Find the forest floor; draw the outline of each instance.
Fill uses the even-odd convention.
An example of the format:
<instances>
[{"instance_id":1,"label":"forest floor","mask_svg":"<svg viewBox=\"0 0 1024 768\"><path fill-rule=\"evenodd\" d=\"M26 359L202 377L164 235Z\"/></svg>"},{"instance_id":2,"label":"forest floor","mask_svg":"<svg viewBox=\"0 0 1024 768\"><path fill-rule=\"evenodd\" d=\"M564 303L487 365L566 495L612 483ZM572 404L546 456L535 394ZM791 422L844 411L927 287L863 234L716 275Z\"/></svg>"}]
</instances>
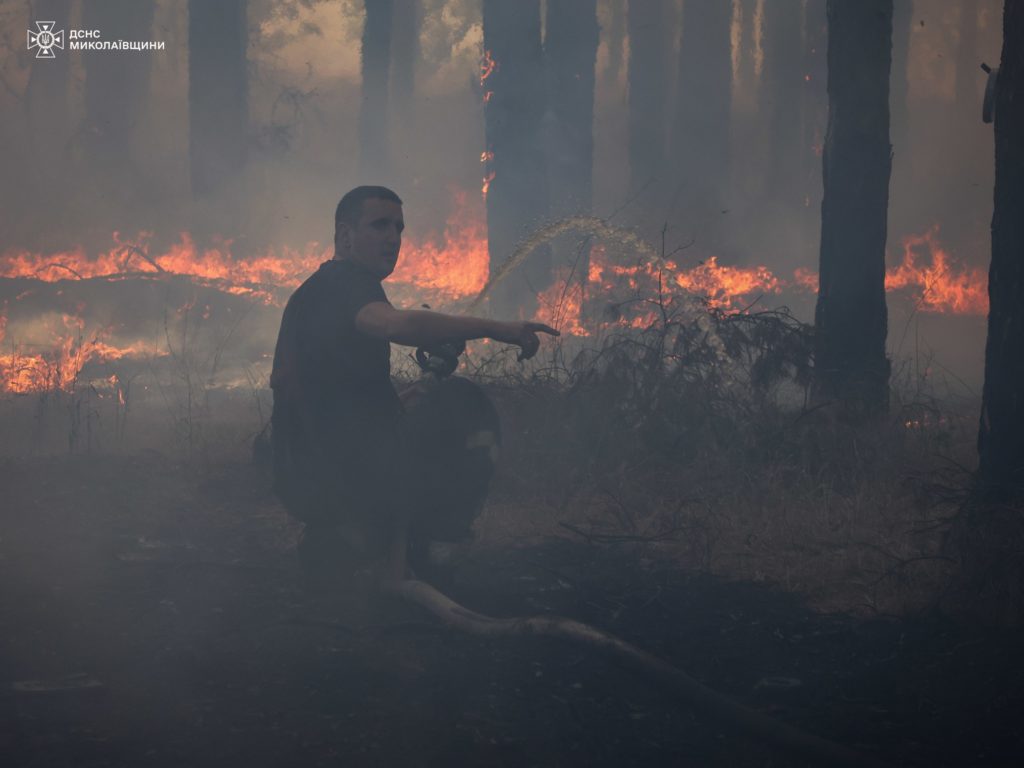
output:
<instances>
[{"instance_id":1,"label":"forest floor","mask_svg":"<svg viewBox=\"0 0 1024 768\"><path fill-rule=\"evenodd\" d=\"M585 649L537 639L488 640L447 631L418 609L382 599L366 604L347 596L307 595L295 559L296 530L268 492L263 475L242 460L209 465L202 472L155 452L133 455L0 459L0 760L3 766L564 765L782 766L806 764L666 695ZM812 610L801 598L768 583L733 582L686 570L645 544L596 545L552 537L519 546L483 542L456 572L446 592L471 609L499 617L554 612L592 623L662 657L714 689L764 713L902 766L1024 765L1024 638L1021 633L964 626L939 618L870 620Z\"/></svg>"}]
</instances>

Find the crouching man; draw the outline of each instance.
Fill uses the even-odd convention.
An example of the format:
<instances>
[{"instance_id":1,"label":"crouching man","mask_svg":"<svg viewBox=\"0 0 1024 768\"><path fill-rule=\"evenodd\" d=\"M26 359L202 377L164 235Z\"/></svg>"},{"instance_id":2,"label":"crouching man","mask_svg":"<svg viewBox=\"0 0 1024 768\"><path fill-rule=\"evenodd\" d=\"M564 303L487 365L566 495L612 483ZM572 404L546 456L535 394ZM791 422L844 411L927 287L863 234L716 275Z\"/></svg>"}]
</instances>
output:
<instances>
[{"instance_id":1,"label":"crouching man","mask_svg":"<svg viewBox=\"0 0 1024 768\"><path fill-rule=\"evenodd\" d=\"M271 381L274 397L272 421L275 490L293 516L305 523L299 557L305 570L314 577L330 575L348 555L369 561L389 556L389 577L404 577L408 523L417 512L410 481L414 459L405 435L403 406L390 378L390 342L419 348L483 338L520 346L522 360L537 354L540 333L558 335L550 326L532 322L506 322L417 310L398 310L391 305L381 284L396 268L404 225L401 199L391 190L378 186L360 186L345 194L335 212L335 254L296 290L285 307L275 351Z\"/></svg>"}]
</instances>

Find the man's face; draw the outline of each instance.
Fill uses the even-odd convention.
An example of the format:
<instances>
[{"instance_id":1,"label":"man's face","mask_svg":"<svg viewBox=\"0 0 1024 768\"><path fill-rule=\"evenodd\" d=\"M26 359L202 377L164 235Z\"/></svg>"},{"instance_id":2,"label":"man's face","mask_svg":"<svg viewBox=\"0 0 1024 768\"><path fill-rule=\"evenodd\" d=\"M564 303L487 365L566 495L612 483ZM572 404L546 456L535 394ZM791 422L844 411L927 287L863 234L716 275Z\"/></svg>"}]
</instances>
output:
<instances>
[{"instance_id":1,"label":"man's face","mask_svg":"<svg viewBox=\"0 0 1024 768\"><path fill-rule=\"evenodd\" d=\"M395 268L401 245L401 235L404 228L404 221L401 205L392 201L371 197L363 202L360 219L356 227L349 229L351 248L350 257L381 280L389 276Z\"/></svg>"}]
</instances>

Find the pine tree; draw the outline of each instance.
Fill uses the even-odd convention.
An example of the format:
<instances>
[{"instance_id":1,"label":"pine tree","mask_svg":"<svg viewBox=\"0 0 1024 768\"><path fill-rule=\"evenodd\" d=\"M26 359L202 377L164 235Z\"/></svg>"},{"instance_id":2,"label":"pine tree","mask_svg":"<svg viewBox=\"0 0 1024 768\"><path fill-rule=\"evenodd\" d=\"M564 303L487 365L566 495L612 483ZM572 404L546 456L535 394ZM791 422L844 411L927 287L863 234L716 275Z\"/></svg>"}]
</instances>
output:
<instances>
[{"instance_id":1,"label":"pine tree","mask_svg":"<svg viewBox=\"0 0 1024 768\"><path fill-rule=\"evenodd\" d=\"M391 31L393 15L393 0L365 0L365 18L361 54L362 92L359 121L360 171L363 183L375 183L375 180L386 179L390 171L389 132L388 116L390 63L391 55Z\"/></svg>"},{"instance_id":2,"label":"pine tree","mask_svg":"<svg viewBox=\"0 0 1024 768\"><path fill-rule=\"evenodd\" d=\"M889 87L893 8L893 0L828 0L828 76L829 118L823 157L824 196L822 206L819 291L815 319L816 330L815 363L817 400L840 400L850 417L858 419L887 409L890 366L886 353L887 312L884 286L888 193L892 157L889 139Z\"/></svg>"},{"instance_id":3,"label":"pine tree","mask_svg":"<svg viewBox=\"0 0 1024 768\"><path fill-rule=\"evenodd\" d=\"M539 0L483 0L483 27L485 56L484 105L488 182L487 199L488 243L492 272L512 253L516 243L543 224L548 215L549 203L546 160L541 126L546 107ZM496 314L532 313L537 293L547 287L551 279L550 254L539 249L522 267L511 274L491 295L491 307Z\"/></svg>"},{"instance_id":4,"label":"pine tree","mask_svg":"<svg viewBox=\"0 0 1024 768\"><path fill-rule=\"evenodd\" d=\"M240 172L247 158L248 101L247 49L248 37L246 0L189 0L189 149L192 192L196 198L204 198L222 189L226 183Z\"/></svg>"}]
</instances>

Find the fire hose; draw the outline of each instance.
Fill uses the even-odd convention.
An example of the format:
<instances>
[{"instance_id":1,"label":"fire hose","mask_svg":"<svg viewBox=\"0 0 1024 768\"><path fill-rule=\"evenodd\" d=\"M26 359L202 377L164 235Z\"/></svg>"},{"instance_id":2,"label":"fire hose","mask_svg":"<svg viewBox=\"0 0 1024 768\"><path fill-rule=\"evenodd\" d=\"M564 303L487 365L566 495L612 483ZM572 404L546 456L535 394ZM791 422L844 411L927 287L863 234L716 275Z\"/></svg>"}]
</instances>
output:
<instances>
[{"instance_id":1,"label":"fire hose","mask_svg":"<svg viewBox=\"0 0 1024 768\"><path fill-rule=\"evenodd\" d=\"M581 622L558 616L534 616L497 619L467 609L428 584L418 580L407 579L395 582L385 582L382 586L383 592L424 608L451 628L481 637L550 637L586 646L602 654L608 659L651 681L669 695L680 699L698 710L707 712L751 735L765 740L793 754L827 765L883 768L886 764L855 750L813 735L749 708L699 682L669 663L613 635Z\"/></svg>"}]
</instances>

